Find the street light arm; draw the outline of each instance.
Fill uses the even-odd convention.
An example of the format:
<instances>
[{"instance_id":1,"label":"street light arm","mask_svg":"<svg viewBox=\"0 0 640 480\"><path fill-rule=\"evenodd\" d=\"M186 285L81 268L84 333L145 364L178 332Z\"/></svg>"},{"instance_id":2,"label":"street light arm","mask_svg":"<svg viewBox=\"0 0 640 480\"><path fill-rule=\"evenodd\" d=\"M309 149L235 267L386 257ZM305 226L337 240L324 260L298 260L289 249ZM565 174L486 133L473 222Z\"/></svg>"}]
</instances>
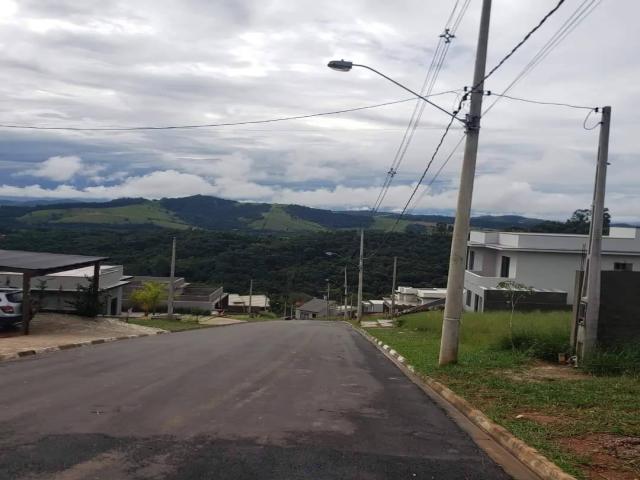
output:
<instances>
[{"instance_id":1,"label":"street light arm","mask_svg":"<svg viewBox=\"0 0 640 480\"><path fill-rule=\"evenodd\" d=\"M367 69L377 74L398 86L412 94L422 100L433 106L441 111L451 117L466 125L465 121L459 118L454 114L441 107L424 96L414 91L384 74L377 70L373 68L366 65L353 63L352 66L355 66Z\"/></svg>"}]
</instances>

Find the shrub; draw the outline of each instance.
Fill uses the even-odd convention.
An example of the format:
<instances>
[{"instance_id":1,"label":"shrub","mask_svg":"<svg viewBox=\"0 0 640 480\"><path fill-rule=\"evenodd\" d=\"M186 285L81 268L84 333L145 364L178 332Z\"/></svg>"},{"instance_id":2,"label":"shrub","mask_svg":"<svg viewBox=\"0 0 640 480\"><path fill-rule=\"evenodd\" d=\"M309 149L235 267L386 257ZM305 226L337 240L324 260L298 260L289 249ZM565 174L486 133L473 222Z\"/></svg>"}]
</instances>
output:
<instances>
[{"instance_id":1,"label":"shrub","mask_svg":"<svg viewBox=\"0 0 640 480\"><path fill-rule=\"evenodd\" d=\"M568 336L561 332L529 330L531 331L514 331L512 340L508 335L504 335L499 338L497 345L499 349L506 350L513 349L524 353L532 357L549 361L557 361L558 353L565 353L570 351L570 345Z\"/></svg>"},{"instance_id":2,"label":"shrub","mask_svg":"<svg viewBox=\"0 0 640 480\"><path fill-rule=\"evenodd\" d=\"M640 346L629 344L615 348L605 349L599 349L589 357L585 358L581 366L586 372L596 375L627 375L640 377Z\"/></svg>"}]
</instances>

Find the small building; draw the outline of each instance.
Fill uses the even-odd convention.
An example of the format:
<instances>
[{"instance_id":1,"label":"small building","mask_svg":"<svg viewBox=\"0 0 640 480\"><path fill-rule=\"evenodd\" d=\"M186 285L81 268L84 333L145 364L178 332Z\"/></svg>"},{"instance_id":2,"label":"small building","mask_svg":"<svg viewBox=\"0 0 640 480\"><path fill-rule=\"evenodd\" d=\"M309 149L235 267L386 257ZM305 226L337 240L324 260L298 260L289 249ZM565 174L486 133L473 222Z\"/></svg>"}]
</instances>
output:
<instances>
[{"instance_id":1,"label":"small building","mask_svg":"<svg viewBox=\"0 0 640 480\"><path fill-rule=\"evenodd\" d=\"M588 247L588 235L471 231L468 243L467 267L464 284L464 309L472 311L483 311L505 293L496 287L502 282L510 280L533 289L526 301L532 304L532 308L557 308L559 302L564 309L573 303L575 294L575 273L583 268ZM611 227L609 235L602 237L602 271L640 271L640 228Z\"/></svg>"},{"instance_id":2,"label":"small building","mask_svg":"<svg viewBox=\"0 0 640 480\"><path fill-rule=\"evenodd\" d=\"M226 308L226 298L228 294L224 293L222 286L212 286L193 284L187 283L183 277L174 277L174 312L187 312L193 310L198 310L210 312L215 309L222 309ZM154 282L164 285L168 293L171 277L144 276L133 276L130 280L124 291L124 298L123 302L126 308L133 308L134 306L130 299L133 292L142 287L143 283ZM167 301L165 298L158 306L158 310L162 310L167 308Z\"/></svg>"},{"instance_id":3,"label":"small building","mask_svg":"<svg viewBox=\"0 0 640 480\"><path fill-rule=\"evenodd\" d=\"M259 312L265 312L270 310L270 300L265 294L242 295L230 293L228 296L227 303L225 310L238 313L243 312L245 313L249 311L249 306L251 306L252 313Z\"/></svg>"},{"instance_id":4,"label":"small building","mask_svg":"<svg viewBox=\"0 0 640 480\"><path fill-rule=\"evenodd\" d=\"M384 313L387 309L385 306L385 300L367 300L362 302L363 304L363 313L366 314Z\"/></svg>"},{"instance_id":5,"label":"small building","mask_svg":"<svg viewBox=\"0 0 640 480\"><path fill-rule=\"evenodd\" d=\"M305 320L331 317L336 316L338 311L336 307L336 301L327 301L326 299L314 298L313 299L296 308L296 319L301 319Z\"/></svg>"},{"instance_id":6,"label":"small building","mask_svg":"<svg viewBox=\"0 0 640 480\"><path fill-rule=\"evenodd\" d=\"M395 298L395 308L397 312L413 309L420 307L427 307L430 305L440 304L446 297L446 288L433 288L431 287L417 288L406 286L399 286L394 294ZM389 296L384 298L385 307L390 311L392 300Z\"/></svg>"},{"instance_id":7,"label":"small building","mask_svg":"<svg viewBox=\"0 0 640 480\"><path fill-rule=\"evenodd\" d=\"M66 312L75 310L72 303L76 298L79 286L89 287L93 280L94 272L94 266L88 266L31 278L31 298L38 306L38 310ZM99 265L99 298L103 305L103 314L110 315L118 315L122 312L123 294L123 288L129 284L131 277L123 275L123 265ZM12 272L0 272L0 287L22 289L23 274Z\"/></svg>"}]
</instances>

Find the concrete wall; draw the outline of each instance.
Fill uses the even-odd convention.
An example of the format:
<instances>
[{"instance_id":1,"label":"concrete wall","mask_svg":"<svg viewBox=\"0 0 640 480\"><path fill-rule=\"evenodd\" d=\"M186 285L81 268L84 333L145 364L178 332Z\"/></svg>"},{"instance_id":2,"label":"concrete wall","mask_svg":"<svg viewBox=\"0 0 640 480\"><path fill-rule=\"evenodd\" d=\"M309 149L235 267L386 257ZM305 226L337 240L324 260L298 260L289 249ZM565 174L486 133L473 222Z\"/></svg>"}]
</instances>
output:
<instances>
[{"instance_id":1,"label":"concrete wall","mask_svg":"<svg viewBox=\"0 0 640 480\"><path fill-rule=\"evenodd\" d=\"M516 302L516 310L520 311L543 310L566 310L571 309L566 300L567 294L564 292L534 292ZM484 293L484 311L493 310L511 310L510 299L506 291L499 290L486 290Z\"/></svg>"},{"instance_id":2,"label":"concrete wall","mask_svg":"<svg viewBox=\"0 0 640 480\"><path fill-rule=\"evenodd\" d=\"M613 271L603 271L601 286L601 304L598 331L599 343L609 346L633 341L640 342L640 272Z\"/></svg>"}]
</instances>

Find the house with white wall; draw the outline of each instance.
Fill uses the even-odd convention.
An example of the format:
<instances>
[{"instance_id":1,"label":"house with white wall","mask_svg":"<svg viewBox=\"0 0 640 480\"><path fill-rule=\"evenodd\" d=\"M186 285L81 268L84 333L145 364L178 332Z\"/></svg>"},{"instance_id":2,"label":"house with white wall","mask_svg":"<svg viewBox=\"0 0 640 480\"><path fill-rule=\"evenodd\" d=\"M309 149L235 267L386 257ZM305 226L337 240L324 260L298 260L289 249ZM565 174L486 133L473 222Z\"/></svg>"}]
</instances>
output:
<instances>
[{"instance_id":1,"label":"house with white wall","mask_svg":"<svg viewBox=\"0 0 640 480\"><path fill-rule=\"evenodd\" d=\"M566 293L566 304L572 305L575 294L575 284L576 272L583 268L588 247L588 235L509 232L493 232L471 231L468 243L467 268L465 275L464 308L471 311L483 311L488 297L488 292L495 291L498 284L503 281L510 280L530 287L543 294ZM622 270L627 271L640 271L640 228L611 227L609 235L603 237L602 248L602 271Z\"/></svg>"},{"instance_id":2,"label":"house with white wall","mask_svg":"<svg viewBox=\"0 0 640 480\"><path fill-rule=\"evenodd\" d=\"M32 278L31 283L31 293L33 301L38 302L40 310L57 311L70 311L75 310L71 303L77 298L78 286L89 287L93 280L94 266L83 267ZM118 315L122 312L123 287L129 283L131 276L124 276L123 265L100 265L99 276L99 283L100 299L104 306L102 314L113 315ZM0 288L22 289L22 273L10 272L0 272Z\"/></svg>"},{"instance_id":3,"label":"house with white wall","mask_svg":"<svg viewBox=\"0 0 640 480\"><path fill-rule=\"evenodd\" d=\"M396 311L400 311L433 304L446 298L446 288L439 288L427 287L419 288L408 286L399 286L394 293L395 306ZM385 308L390 311L392 303L392 297L384 297Z\"/></svg>"}]
</instances>

